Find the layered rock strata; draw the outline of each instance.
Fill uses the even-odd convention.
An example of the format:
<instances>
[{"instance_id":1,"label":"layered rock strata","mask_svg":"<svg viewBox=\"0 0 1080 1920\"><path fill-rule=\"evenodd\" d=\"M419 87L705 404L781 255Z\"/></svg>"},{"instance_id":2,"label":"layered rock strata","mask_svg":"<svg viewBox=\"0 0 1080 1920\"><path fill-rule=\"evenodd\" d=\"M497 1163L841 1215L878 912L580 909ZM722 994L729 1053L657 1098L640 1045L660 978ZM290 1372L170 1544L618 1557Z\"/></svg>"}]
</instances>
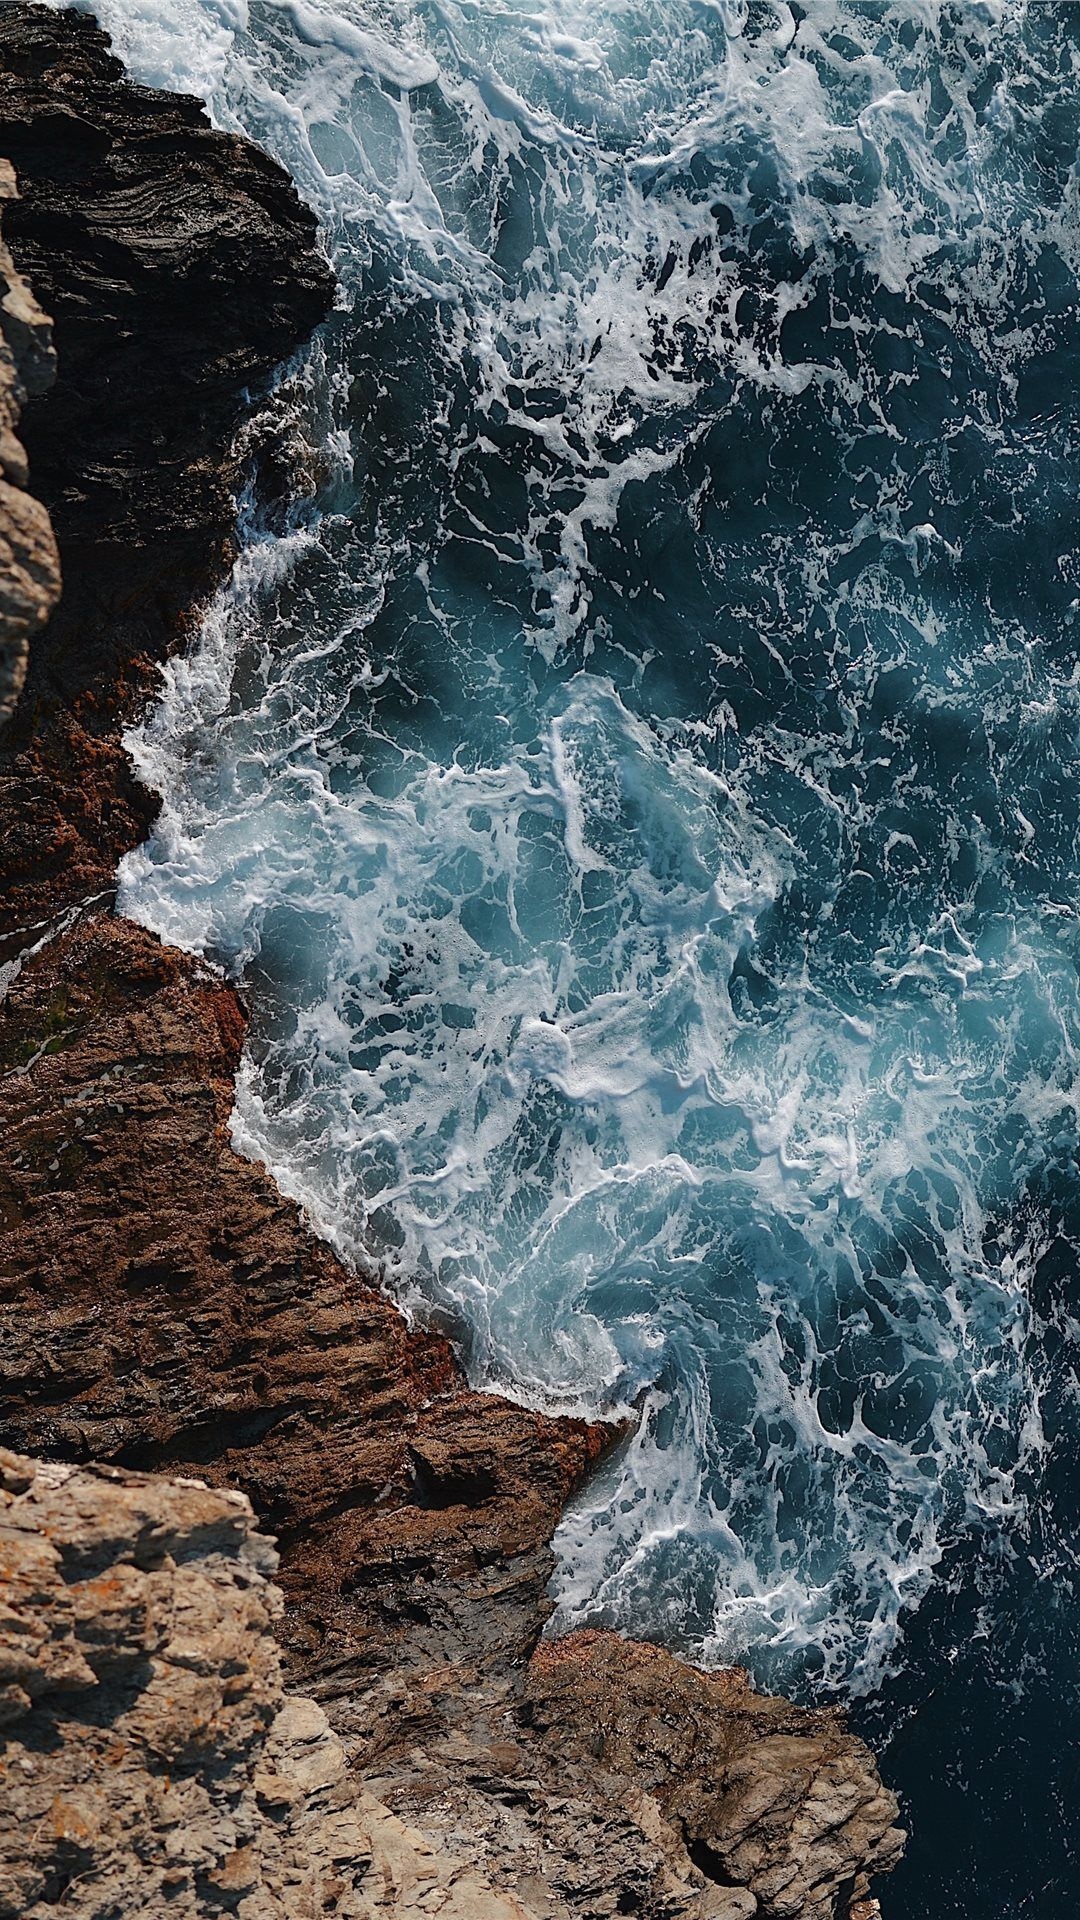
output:
<instances>
[{"instance_id":1,"label":"layered rock strata","mask_svg":"<svg viewBox=\"0 0 1080 1920\"><path fill-rule=\"evenodd\" d=\"M3 208L18 197L16 178L11 163L0 158L0 730L12 716L26 678L31 641L41 632L60 595L59 557L48 512L29 489L28 460L18 434L21 411L29 398L46 392L56 375L51 325L13 261L2 235Z\"/></svg>"},{"instance_id":2,"label":"layered rock strata","mask_svg":"<svg viewBox=\"0 0 1080 1920\"><path fill-rule=\"evenodd\" d=\"M283 1612L274 1551L241 1493L108 1468L44 1464L0 1449L0 1917L4 1920L101 1920L101 1916L166 1910L179 1916L239 1915L239 1920L364 1920L441 1913L449 1920L524 1920L553 1911L550 1862L544 1884L512 1872L515 1888L498 1887L464 1857L467 1850L406 1823L361 1784L320 1706L285 1690L273 1628ZM604 1807L609 1827L631 1811L669 1871L653 1910L740 1920L761 1910L752 1892L694 1885L706 1878L678 1861L680 1829L708 1832L722 1843L726 1866L756 1873L775 1913L821 1911L830 1886L793 1881L785 1835L799 1804L775 1793L775 1780L805 1785L806 1754L774 1756L794 1746L791 1708L753 1695L742 1675L720 1675L700 1690L690 1672L657 1649L626 1647L601 1634L566 1639L533 1662L526 1699L539 1741L560 1747L565 1791L548 1812L565 1828L578 1819L578 1875L596 1870L584 1855ZM837 1772L845 1743L837 1728L823 1716L799 1731ZM707 1767L682 1807L669 1803L669 1789L692 1748ZM576 1756L602 1782L584 1817L569 1798ZM853 1817L849 1796L829 1808L838 1831ZM629 1912L626 1881L599 1890ZM738 1802L739 1820L723 1817L727 1799ZM675 1744L657 1731L678 1724Z\"/></svg>"},{"instance_id":3,"label":"layered rock strata","mask_svg":"<svg viewBox=\"0 0 1080 1920\"><path fill-rule=\"evenodd\" d=\"M868 1752L835 1717L761 1699L741 1677L709 1678L657 1651L594 1635L535 1650L549 1611L550 1540L564 1503L616 1435L581 1422L550 1420L466 1387L445 1339L413 1329L312 1239L266 1173L232 1154L227 1129L245 1018L239 998L211 971L91 903L152 813L124 758L119 733L229 558L241 388L263 381L324 309L331 289L309 218L272 162L210 130L196 105L128 86L92 21L18 5L0 11L0 149L16 153L24 190L10 244L55 311L60 378L26 413L26 439L60 538L66 595L36 650L11 742L0 754L0 887L10 940L0 1013L0 1420L6 1442L49 1459L189 1475L245 1491L280 1542L287 1612L277 1626L295 1681L323 1704L375 1809L388 1908L466 1914L482 1888L509 1915L797 1920L856 1911L869 1873L893 1863L902 1838Z\"/></svg>"}]
</instances>

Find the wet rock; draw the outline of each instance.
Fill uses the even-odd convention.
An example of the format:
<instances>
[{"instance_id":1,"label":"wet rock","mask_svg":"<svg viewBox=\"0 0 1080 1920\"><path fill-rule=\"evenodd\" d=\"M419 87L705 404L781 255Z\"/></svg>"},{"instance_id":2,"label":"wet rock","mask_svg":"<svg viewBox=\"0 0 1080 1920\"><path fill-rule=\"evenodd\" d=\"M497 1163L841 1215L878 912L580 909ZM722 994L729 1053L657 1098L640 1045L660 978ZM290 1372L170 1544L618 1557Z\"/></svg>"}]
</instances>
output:
<instances>
[{"instance_id":1,"label":"wet rock","mask_svg":"<svg viewBox=\"0 0 1080 1920\"><path fill-rule=\"evenodd\" d=\"M227 1129L245 1022L235 995L215 974L127 921L89 915L22 965L0 1006L0 1422L5 1439L28 1451L180 1471L242 1485L282 1542L283 1581L295 1607L287 1633L327 1665L354 1659L378 1675L400 1659L505 1662L528 1654L546 1618L551 1536L566 1499L613 1436L609 1430L545 1417L467 1389L447 1340L409 1329L390 1301L352 1276L308 1231L266 1172L232 1153Z\"/></svg>"},{"instance_id":2,"label":"wet rock","mask_svg":"<svg viewBox=\"0 0 1080 1920\"><path fill-rule=\"evenodd\" d=\"M763 1914L842 1915L868 1872L889 1866L899 1848L894 1799L881 1788L868 1753L835 1718L760 1698L741 1675L706 1676L664 1654L601 1635L536 1646L550 1612L551 1537L566 1499L613 1436L612 1431L544 1417L466 1387L446 1341L406 1326L392 1304L345 1271L261 1170L232 1154L226 1130L244 1022L237 999L215 974L128 923L91 914L22 965L0 1007L0 1433L24 1450L191 1475L244 1489L280 1539L287 1612L276 1624L296 1684L327 1712L369 1794L463 1879L475 1874L538 1916L652 1915L654 1920L743 1920L760 1894Z\"/></svg>"},{"instance_id":3,"label":"wet rock","mask_svg":"<svg viewBox=\"0 0 1080 1920\"><path fill-rule=\"evenodd\" d=\"M277 1556L241 1493L104 1467L46 1464L0 1450L0 1770L0 1916L23 1920L155 1910L200 1917L234 1912L246 1920L325 1914L348 1920L440 1913L450 1920L525 1920L638 1912L663 1920L735 1920L832 1913L844 1839L826 1827L841 1776L848 1782L841 1836L854 1798L868 1806L866 1754L832 1715L810 1715L755 1694L740 1674L704 1678L666 1654L600 1634L578 1635L533 1657L521 1714L531 1725L483 1747L436 1744L415 1773L422 1824L393 1809L401 1782L362 1785L319 1704L285 1690L274 1629L284 1601L273 1581ZM812 1821L770 1827L762 1811L788 1798L792 1773L805 1809L824 1771L832 1783ZM755 1850L748 1886L728 1879L746 1845ZM754 1814L739 1784L747 1762L754 1766ZM489 1798L480 1824L469 1818L469 1791Z\"/></svg>"}]
</instances>

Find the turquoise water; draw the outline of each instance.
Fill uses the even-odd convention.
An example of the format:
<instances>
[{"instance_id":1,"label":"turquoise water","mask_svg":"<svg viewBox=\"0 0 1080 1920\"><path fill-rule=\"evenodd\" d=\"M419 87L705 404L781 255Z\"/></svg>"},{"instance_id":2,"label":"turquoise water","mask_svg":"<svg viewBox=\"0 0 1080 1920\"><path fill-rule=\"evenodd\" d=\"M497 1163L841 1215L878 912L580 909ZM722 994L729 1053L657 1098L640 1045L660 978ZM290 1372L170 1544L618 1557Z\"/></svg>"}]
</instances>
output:
<instances>
[{"instance_id":1,"label":"turquoise water","mask_svg":"<svg viewBox=\"0 0 1080 1920\"><path fill-rule=\"evenodd\" d=\"M320 212L343 281L342 305L292 381L290 402L320 455L320 488L282 531L247 513L244 558L132 750L165 804L155 836L121 871L125 910L243 978L256 1010L234 1129L354 1263L455 1333L474 1378L546 1406L641 1414L637 1433L566 1519L558 1537L557 1622L608 1622L715 1661L746 1660L764 1683L852 1702L906 1796L917 1839L892 1893L894 1911L992 1920L1072 1910L1080 1720L1071 1601L1075 1554L1078 962L1076 437L1080 8L903 0L595 0L383 0L109 0L99 10L142 78L200 89L220 123L250 131L283 159Z\"/></svg>"}]
</instances>

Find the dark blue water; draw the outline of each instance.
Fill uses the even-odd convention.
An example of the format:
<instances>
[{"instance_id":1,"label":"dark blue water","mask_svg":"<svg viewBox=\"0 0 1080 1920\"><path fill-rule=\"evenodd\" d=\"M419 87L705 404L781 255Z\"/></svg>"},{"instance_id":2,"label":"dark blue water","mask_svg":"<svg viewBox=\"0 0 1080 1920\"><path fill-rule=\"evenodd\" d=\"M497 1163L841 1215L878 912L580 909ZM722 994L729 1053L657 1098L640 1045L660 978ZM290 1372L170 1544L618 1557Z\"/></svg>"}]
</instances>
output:
<instances>
[{"instance_id":1,"label":"dark blue water","mask_svg":"<svg viewBox=\"0 0 1080 1920\"><path fill-rule=\"evenodd\" d=\"M642 1412L639 1430L561 1528L558 1622L611 1622L713 1661L744 1659L764 1683L850 1702L904 1796L916 1838L890 1890L893 1913L1000 1920L1077 1910L1077 1528L1078 963L1076 442L1080 7L843 0L636 0L629 4L115 0L103 10L142 75L192 87L280 154L322 212L343 280L343 306L292 383L287 403L319 453L321 484L284 536L254 524L237 576L134 748L166 802L159 830L122 873L127 910L243 974L258 1008L235 1127L349 1257L455 1332L473 1374L547 1406Z\"/></svg>"}]
</instances>

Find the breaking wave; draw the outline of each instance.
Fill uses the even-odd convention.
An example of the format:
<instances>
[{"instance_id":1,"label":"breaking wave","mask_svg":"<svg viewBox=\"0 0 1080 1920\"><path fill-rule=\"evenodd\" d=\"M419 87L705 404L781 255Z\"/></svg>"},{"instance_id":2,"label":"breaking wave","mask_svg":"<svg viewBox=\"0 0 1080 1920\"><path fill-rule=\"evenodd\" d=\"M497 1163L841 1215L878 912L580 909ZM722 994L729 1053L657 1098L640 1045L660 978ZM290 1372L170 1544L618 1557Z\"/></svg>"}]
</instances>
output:
<instances>
[{"instance_id":1,"label":"breaking wave","mask_svg":"<svg viewBox=\"0 0 1080 1920\"><path fill-rule=\"evenodd\" d=\"M1078 1096L1076 369L1080 11L1069 8L899 0L184 0L99 0L97 10L142 79L201 90L219 123L251 133L281 157L319 212L342 279L343 303L286 389L319 466L315 491L276 532L251 517L237 573L131 749L165 804L155 835L121 870L124 910L249 982L256 1010L234 1131L353 1262L455 1333L474 1378L540 1404L642 1418L559 1532L558 1619L643 1629L715 1661L746 1657L764 1679L865 1693L905 1666L920 1603L961 1564L1006 1569L1028 1553L1071 1323L1039 1294L1051 1250L1072 1244Z\"/></svg>"}]
</instances>

